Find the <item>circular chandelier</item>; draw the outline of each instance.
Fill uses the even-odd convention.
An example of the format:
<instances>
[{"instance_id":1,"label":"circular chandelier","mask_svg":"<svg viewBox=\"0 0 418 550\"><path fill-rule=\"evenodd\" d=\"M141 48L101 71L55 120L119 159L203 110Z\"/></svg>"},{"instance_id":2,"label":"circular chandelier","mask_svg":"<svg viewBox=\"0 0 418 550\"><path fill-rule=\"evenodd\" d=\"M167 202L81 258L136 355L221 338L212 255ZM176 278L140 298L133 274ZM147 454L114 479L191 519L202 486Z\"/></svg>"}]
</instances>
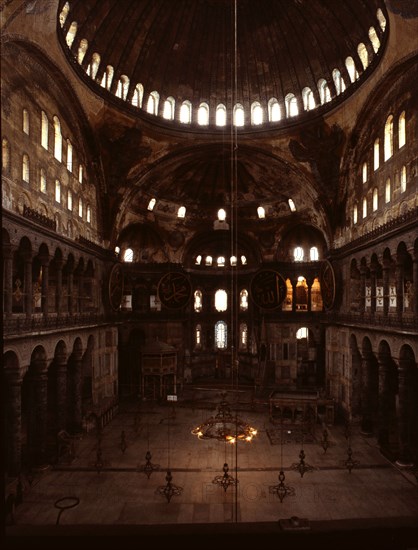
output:
<instances>
[{"instance_id":1,"label":"circular chandelier","mask_svg":"<svg viewBox=\"0 0 418 550\"><path fill-rule=\"evenodd\" d=\"M215 439L219 441L224 441L232 444L239 440L244 441L251 441L258 431L237 415L233 415L227 402L223 400L218 407L218 411L216 415L209 418L204 422L192 430L192 434L197 436L200 439Z\"/></svg>"}]
</instances>

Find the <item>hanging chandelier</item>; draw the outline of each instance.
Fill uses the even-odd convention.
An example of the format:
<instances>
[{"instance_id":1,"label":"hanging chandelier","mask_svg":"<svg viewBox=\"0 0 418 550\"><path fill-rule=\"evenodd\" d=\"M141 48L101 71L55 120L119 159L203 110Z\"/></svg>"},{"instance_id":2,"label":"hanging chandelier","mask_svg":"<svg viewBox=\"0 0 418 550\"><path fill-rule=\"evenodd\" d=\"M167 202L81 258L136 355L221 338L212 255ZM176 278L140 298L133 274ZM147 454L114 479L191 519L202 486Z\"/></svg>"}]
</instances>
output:
<instances>
[{"instance_id":1,"label":"hanging chandelier","mask_svg":"<svg viewBox=\"0 0 418 550\"><path fill-rule=\"evenodd\" d=\"M233 415L227 402L224 400L219 404L217 414L209 418L204 422L193 429L191 433L201 439L215 439L219 441L224 441L232 444L238 441L251 441L258 431L237 415Z\"/></svg>"}]
</instances>

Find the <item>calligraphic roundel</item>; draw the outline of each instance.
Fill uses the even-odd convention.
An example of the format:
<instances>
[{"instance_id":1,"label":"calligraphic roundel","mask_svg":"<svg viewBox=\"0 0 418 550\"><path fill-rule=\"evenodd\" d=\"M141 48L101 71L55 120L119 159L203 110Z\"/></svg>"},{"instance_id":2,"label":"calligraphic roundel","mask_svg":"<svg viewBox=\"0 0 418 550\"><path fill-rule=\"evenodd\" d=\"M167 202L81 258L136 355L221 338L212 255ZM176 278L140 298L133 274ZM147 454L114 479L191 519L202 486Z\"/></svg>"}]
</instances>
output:
<instances>
[{"instance_id":1,"label":"calligraphic roundel","mask_svg":"<svg viewBox=\"0 0 418 550\"><path fill-rule=\"evenodd\" d=\"M182 272L169 272L161 277L159 282L157 291L160 302L166 307L171 309L175 309L183 307L188 303L191 295L191 284L187 277Z\"/></svg>"},{"instance_id":2,"label":"calligraphic roundel","mask_svg":"<svg viewBox=\"0 0 418 550\"><path fill-rule=\"evenodd\" d=\"M278 308L284 300L287 292L286 283L281 274L274 270L262 270L254 276L251 282L251 296L255 304L260 308L272 310Z\"/></svg>"},{"instance_id":3,"label":"calligraphic roundel","mask_svg":"<svg viewBox=\"0 0 418 550\"><path fill-rule=\"evenodd\" d=\"M336 282L335 273L332 265L327 259L322 264L320 276L320 281L322 298L325 309L329 310L333 307L335 299L336 289Z\"/></svg>"}]
</instances>

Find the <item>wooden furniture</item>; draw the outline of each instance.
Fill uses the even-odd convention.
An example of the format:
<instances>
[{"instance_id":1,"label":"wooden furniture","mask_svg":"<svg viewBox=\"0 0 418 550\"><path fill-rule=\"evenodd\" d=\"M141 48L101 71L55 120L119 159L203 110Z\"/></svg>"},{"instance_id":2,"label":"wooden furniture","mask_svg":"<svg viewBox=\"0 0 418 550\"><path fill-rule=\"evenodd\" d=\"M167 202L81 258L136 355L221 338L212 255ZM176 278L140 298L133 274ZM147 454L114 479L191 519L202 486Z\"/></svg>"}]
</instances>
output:
<instances>
[{"instance_id":1,"label":"wooden furniture","mask_svg":"<svg viewBox=\"0 0 418 550\"><path fill-rule=\"evenodd\" d=\"M141 349L141 395L145 396L145 386L146 378L151 378L153 383L153 397L155 400L156 394L157 390L160 397L162 399L167 383L171 381L174 395L177 391L177 352L175 348L158 340L156 340L146 345Z\"/></svg>"}]
</instances>

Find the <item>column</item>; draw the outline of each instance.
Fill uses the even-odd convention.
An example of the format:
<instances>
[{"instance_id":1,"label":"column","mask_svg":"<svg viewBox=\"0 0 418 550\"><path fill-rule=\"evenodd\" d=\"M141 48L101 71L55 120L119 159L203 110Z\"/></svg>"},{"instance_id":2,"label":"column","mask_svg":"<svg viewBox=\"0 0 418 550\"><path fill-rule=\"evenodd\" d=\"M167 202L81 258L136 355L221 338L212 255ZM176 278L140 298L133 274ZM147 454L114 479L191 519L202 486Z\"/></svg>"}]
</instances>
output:
<instances>
[{"instance_id":1,"label":"column","mask_svg":"<svg viewBox=\"0 0 418 550\"><path fill-rule=\"evenodd\" d=\"M7 394L5 406L6 432L6 473L10 476L17 476L21 471L21 450L22 446L21 439L22 426L21 407L21 394L22 380L17 372L9 373L5 372L5 381L7 385Z\"/></svg>"},{"instance_id":2,"label":"column","mask_svg":"<svg viewBox=\"0 0 418 550\"><path fill-rule=\"evenodd\" d=\"M43 315L46 316L48 315L48 305L49 275L49 256L43 256L41 259L42 271L42 275L41 306Z\"/></svg>"},{"instance_id":3,"label":"column","mask_svg":"<svg viewBox=\"0 0 418 550\"><path fill-rule=\"evenodd\" d=\"M311 279L306 278L307 288L308 286L307 299L307 311L311 313L312 307L311 301L312 297L312 290L313 278L309 278Z\"/></svg>"},{"instance_id":4,"label":"column","mask_svg":"<svg viewBox=\"0 0 418 550\"><path fill-rule=\"evenodd\" d=\"M374 315L376 311L376 271L374 268L370 270L370 276L371 296L371 314Z\"/></svg>"},{"instance_id":5,"label":"column","mask_svg":"<svg viewBox=\"0 0 418 550\"><path fill-rule=\"evenodd\" d=\"M33 398L32 409L30 415L30 432L28 436L30 443L30 449L32 460L32 465L36 468L42 468L46 467L47 426L47 374L45 370L35 372L31 380L33 387Z\"/></svg>"},{"instance_id":6,"label":"column","mask_svg":"<svg viewBox=\"0 0 418 550\"><path fill-rule=\"evenodd\" d=\"M371 371L372 367L371 363L372 357L371 353L361 357L361 375L362 373L361 382L362 386L361 391L361 400L362 414L361 431L362 435L369 436L373 434L373 422L371 406Z\"/></svg>"},{"instance_id":7,"label":"column","mask_svg":"<svg viewBox=\"0 0 418 550\"><path fill-rule=\"evenodd\" d=\"M378 359L379 367L379 395L378 418L379 425L378 428L378 441L381 447L388 447L389 443L389 398L388 375L389 367L387 355L380 355Z\"/></svg>"},{"instance_id":8,"label":"column","mask_svg":"<svg viewBox=\"0 0 418 550\"><path fill-rule=\"evenodd\" d=\"M24 260L24 285L25 307L26 317L31 317L33 309L33 304L32 273L32 257L26 256Z\"/></svg>"},{"instance_id":9,"label":"column","mask_svg":"<svg viewBox=\"0 0 418 550\"><path fill-rule=\"evenodd\" d=\"M73 289L73 280L74 274L72 270L68 270L67 282L68 302L68 311L69 315L73 315L74 314L74 310Z\"/></svg>"},{"instance_id":10,"label":"column","mask_svg":"<svg viewBox=\"0 0 418 550\"><path fill-rule=\"evenodd\" d=\"M397 298L396 309L398 316L402 316L403 311L403 307L404 297L403 298L404 290L404 266L402 261L398 260L396 266L396 290Z\"/></svg>"},{"instance_id":11,"label":"column","mask_svg":"<svg viewBox=\"0 0 418 550\"><path fill-rule=\"evenodd\" d=\"M73 357L71 367L73 370L74 391L73 400L72 431L75 433L81 433L82 429L82 358L81 354L80 354Z\"/></svg>"},{"instance_id":12,"label":"column","mask_svg":"<svg viewBox=\"0 0 418 550\"><path fill-rule=\"evenodd\" d=\"M399 456L396 462L399 466L406 467L413 465L409 443L409 430L410 426L409 411L409 396L408 392L409 386L407 378L408 366L409 366L407 362L401 360L399 365L398 372L399 403L398 416L399 450Z\"/></svg>"},{"instance_id":13,"label":"column","mask_svg":"<svg viewBox=\"0 0 418 550\"><path fill-rule=\"evenodd\" d=\"M384 294L383 301L383 312L384 316L388 316L389 308L389 285L390 267L388 262L384 262L383 269L383 296Z\"/></svg>"},{"instance_id":14,"label":"column","mask_svg":"<svg viewBox=\"0 0 418 550\"><path fill-rule=\"evenodd\" d=\"M55 260L56 272L56 286L55 305L55 309L58 316L61 314L62 310L62 274L63 262Z\"/></svg>"},{"instance_id":15,"label":"column","mask_svg":"<svg viewBox=\"0 0 418 550\"><path fill-rule=\"evenodd\" d=\"M55 358L56 364L56 403L57 407L56 414L56 426L57 432L67 427L67 362L65 353L58 353Z\"/></svg>"},{"instance_id":16,"label":"column","mask_svg":"<svg viewBox=\"0 0 418 550\"><path fill-rule=\"evenodd\" d=\"M13 282L13 270L12 251L10 246L8 246L3 249L4 267L3 294L3 301L4 313L10 315L12 312L12 304Z\"/></svg>"},{"instance_id":17,"label":"column","mask_svg":"<svg viewBox=\"0 0 418 550\"><path fill-rule=\"evenodd\" d=\"M292 310L293 312L296 311L296 302L297 298L296 295L296 291L297 279L295 280L291 280L292 288Z\"/></svg>"},{"instance_id":18,"label":"column","mask_svg":"<svg viewBox=\"0 0 418 550\"><path fill-rule=\"evenodd\" d=\"M412 306L412 310L415 316L418 316L418 251L414 254L413 263L413 271L412 294L412 299L413 303Z\"/></svg>"},{"instance_id":19,"label":"column","mask_svg":"<svg viewBox=\"0 0 418 550\"><path fill-rule=\"evenodd\" d=\"M366 285L367 267L361 265L360 270L360 302L360 312L363 313L365 312L366 296Z\"/></svg>"}]
</instances>

